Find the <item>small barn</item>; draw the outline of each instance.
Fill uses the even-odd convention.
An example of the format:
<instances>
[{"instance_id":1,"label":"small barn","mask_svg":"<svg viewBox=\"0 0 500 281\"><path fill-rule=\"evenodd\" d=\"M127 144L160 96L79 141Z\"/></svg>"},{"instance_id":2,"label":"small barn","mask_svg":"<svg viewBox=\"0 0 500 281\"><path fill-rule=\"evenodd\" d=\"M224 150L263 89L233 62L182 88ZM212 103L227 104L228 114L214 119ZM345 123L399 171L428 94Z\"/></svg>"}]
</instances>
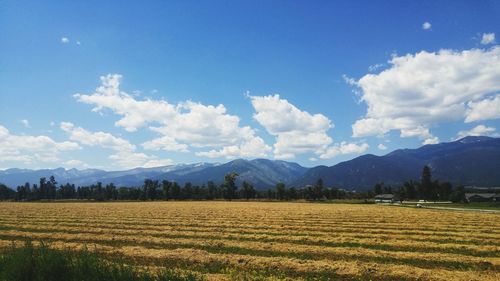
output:
<instances>
[{"instance_id":1,"label":"small barn","mask_svg":"<svg viewBox=\"0 0 500 281\"><path fill-rule=\"evenodd\" d=\"M500 202L500 194L494 193L466 193L465 196L466 201L469 202Z\"/></svg>"}]
</instances>

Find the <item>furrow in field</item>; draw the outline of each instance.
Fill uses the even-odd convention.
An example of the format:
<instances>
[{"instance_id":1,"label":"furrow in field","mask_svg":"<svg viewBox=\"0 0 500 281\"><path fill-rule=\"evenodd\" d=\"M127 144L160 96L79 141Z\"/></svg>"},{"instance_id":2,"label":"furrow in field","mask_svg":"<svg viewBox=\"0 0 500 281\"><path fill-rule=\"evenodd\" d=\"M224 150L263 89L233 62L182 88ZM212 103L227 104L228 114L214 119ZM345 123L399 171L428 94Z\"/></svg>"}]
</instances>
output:
<instances>
[{"instance_id":1,"label":"furrow in field","mask_svg":"<svg viewBox=\"0 0 500 281\"><path fill-rule=\"evenodd\" d=\"M332 235L336 233L351 232L360 228L352 227L345 227L341 226L326 228L318 228L310 226L298 227L292 227L285 225L277 225L273 226L262 223L251 225L239 222L231 223L226 222L218 224L213 223L207 224L201 224L194 222L167 222L155 224L151 224L142 222L124 222L116 220L110 220L108 221L96 218L92 220L77 221L86 227L90 227L106 225L121 227L127 226L145 229L150 229L181 228L191 228L193 227L215 229L237 229L258 231L265 232L273 231L288 232L305 232L311 235L321 234L328 235ZM382 227L378 228L363 226L360 232L370 234L386 234L394 233L436 236L464 238L487 239L498 239L500 235L495 233L491 233L486 231L480 231L476 229L470 231L460 232L451 232L444 230L423 230L419 228L408 228L398 229ZM75 222L75 220L56 220L45 219L37 221L24 220L18 221L5 221L3 222L27 223L36 224L41 223L62 224ZM97 220L100 224L95 224Z\"/></svg>"},{"instance_id":2,"label":"furrow in field","mask_svg":"<svg viewBox=\"0 0 500 281\"><path fill-rule=\"evenodd\" d=\"M71 242L90 243L105 243L116 246L135 245L147 246L153 248L189 248L205 250L217 253L223 252L228 253L244 253L249 255L280 256L286 256L303 259L311 259L326 258L334 260L348 259L400 263L416 263L423 267L450 267L458 269L473 269L484 263L489 264L494 267L498 267L499 259L491 258L485 258L466 256L471 253L445 253L437 252L433 253L423 252L395 252L391 249L368 248L370 245L359 243L359 247L355 247L351 244L345 245L337 245L333 248L329 247L309 245L299 245L288 243L271 243L251 241L234 241L221 239L217 240L206 239L174 238L160 238L143 235L139 237L135 236L91 235L84 233L67 233L63 232L33 233L18 231L1 232L3 239L28 237L37 240L62 240ZM370 253L370 257L365 256Z\"/></svg>"},{"instance_id":3,"label":"furrow in field","mask_svg":"<svg viewBox=\"0 0 500 281\"><path fill-rule=\"evenodd\" d=\"M267 270L273 272L284 273L288 276L307 279L311 277L328 277L343 280L359 279L364 280L382 279L389 280L497 280L500 276L497 272L488 270L484 271L472 271L468 270L460 271L437 268L420 268L415 266L403 264L377 263L362 261L356 261L342 260L334 261L322 259L312 260L303 260L290 257L262 256L253 256L231 253L211 253L207 251L198 249L157 249L140 246L130 246L116 247L97 244L92 246L99 250L106 251L113 254L119 254L131 258L133 262L148 265L154 264L160 266L172 264L177 266L180 264L189 265L193 268L200 268L214 272L227 272L227 269L235 269L239 271ZM68 241L55 241L50 245L58 247L82 247L81 244Z\"/></svg>"},{"instance_id":4,"label":"furrow in field","mask_svg":"<svg viewBox=\"0 0 500 281\"><path fill-rule=\"evenodd\" d=\"M397 229L402 230L410 228L414 230L417 225L419 230L432 230L451 231L458 232L470 230L481 231L486 231L500 235L500 228L488 223L487 221L478 224L476 218L476 224L467 224L463 220L452 223L445 224L435 220L431 223L419 222L407 222L403 223L399 221L392 222L388 221L353 221L352 219L348 221L340 221L330 217L329 221L321 223L308 220L306 217L301 221L290 221L286 219L276 220L261 220L251 219L247 221L240 219L235 219L235 221L244 222L249 225L256 222L263 223L270 225L286 225L290 227L297 226L302 226L306 223L321 228L327 228L335 226L342 226L356 228L372 228L383 227L387 229ZM67 221L81 220L82 216L77 216L67 217L59 215L53 217L43 216L22 217L18 216L14 217L0 217L0 220L33 220L42 219L54 221L64 220ZM223 217L213 218L209 220L201 220L196 217L169 217L169 222L177 222L194 221L198 223L213 224L219 224L225 222L232 221L231 219ZM138 220L145 224L150 224L152 225L164 223L165 218L145 218L140 216L131 218L125 217L119 217L121 222L137 222ZM86 221L91 221L97 219L103 220L116 221L116 219L104 216L99 216L94 218L87 217Z\"/></svg>"},{"instance_id":5,"label":"furrow in field","mask_svg":"<svg viewBox=\"0 0 500 281\"><path fill-rule=\"evenodd\" d=\"M330 245L336 245L349 243L353 244L359 241L366 241L386 243L397 245L404 243L413 242L419 244L424 241L427 245L439 246L442 244L449 245L453 245L454 247L471 246L478 249L483 245L500 249L497 241L486 241L482 240L470 241L460 241L449 238L450 239L443 240L428 238L419 238L420 236L413 237L404 235L392 235L382 239L378 236L362 234L354 232L341 235L335 234L325 237L294 236L294 235L279 236L263 234L247 233L241 231L221 232L213 229L175 230L156 230L141 228L125 228L105 225L101 226L92 225L91 231L81 226L67 225L37 224L33 225L29 224L5 224L0 226L0 229L7 230L15 230L37 232L63 231L74 233L85 233L121 235L147 235L155 237L214 238L249 241L274 242L279 242L294 243L300 245L321 245L327 247Z\"/></svg>"}]
</instances>

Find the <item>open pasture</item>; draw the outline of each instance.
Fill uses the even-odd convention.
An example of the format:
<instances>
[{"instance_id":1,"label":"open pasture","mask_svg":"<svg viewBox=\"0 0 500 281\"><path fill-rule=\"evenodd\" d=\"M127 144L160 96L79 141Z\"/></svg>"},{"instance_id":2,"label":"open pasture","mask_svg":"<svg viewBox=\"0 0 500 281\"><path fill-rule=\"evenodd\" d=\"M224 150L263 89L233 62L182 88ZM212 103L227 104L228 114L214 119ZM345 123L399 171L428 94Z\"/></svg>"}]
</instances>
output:
<instances>
[{"instance_id":1,"label":"open pasture","mask_svg":"<svg viewBox=\"0 0 500 281\"><path fill-rule=\"evenodd\" d=\"M297 279L318 280L500 280L500 215L484 213L417 209L375 205L349 204L277 203L254 202L116 202L112 203L0 203L0 247L8 247L14 241L20 242L26 239L49 242L51 247L76 249L85 247L99 251L111 260L118 260L149 270L169 268L181 271L192 271L209 280Z\"/></svg>"}]
</instances>

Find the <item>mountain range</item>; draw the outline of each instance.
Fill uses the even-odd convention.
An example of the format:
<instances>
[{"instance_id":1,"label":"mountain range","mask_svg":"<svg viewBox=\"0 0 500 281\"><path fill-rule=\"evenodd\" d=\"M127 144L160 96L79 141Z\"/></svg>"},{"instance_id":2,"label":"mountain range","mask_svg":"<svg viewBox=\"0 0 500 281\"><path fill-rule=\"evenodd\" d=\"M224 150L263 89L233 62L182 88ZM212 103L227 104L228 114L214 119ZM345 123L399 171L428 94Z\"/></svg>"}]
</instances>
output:
<instances>
[{"instance_id":1,"label":"mountain range","mask_svg":"<svg viewBox=\"0 0 500 281\"><path fill-rule=\"evenodd\" d=\"M65 168L35 170L14 168L0 171L0 182L12 188L27 182L38 183L40 177L49 177L53 175L59 183L71 183L82 186L101 182L105 184L113 182L116 186L140 186L146 179L175 181L182 185L187 182L197 185L212 181L218 184L222 183L225 173L237 172L239 185L243 180L250 182L258 189L266 189L274 187L276 183L282 182L289 186L300 187L315 183L320 177L326 185L353 190L364 190L372 188L375 183L380 182L391 185L399 185L408 180L418 180L423 166L427 165L431 167L433 178L458 184L482 186L500 186L500 138L482 137L466 137L456 141L423 146L416 149L399 149L382 156L368 154L331 166L317 166L309 169L296 163L278 160L259 159L249 160L238 159L225 163L208 163L182 164L151 168L139 168L123 171L107 171L96 169L63 169Z\"/></svg>"}]
</instances>

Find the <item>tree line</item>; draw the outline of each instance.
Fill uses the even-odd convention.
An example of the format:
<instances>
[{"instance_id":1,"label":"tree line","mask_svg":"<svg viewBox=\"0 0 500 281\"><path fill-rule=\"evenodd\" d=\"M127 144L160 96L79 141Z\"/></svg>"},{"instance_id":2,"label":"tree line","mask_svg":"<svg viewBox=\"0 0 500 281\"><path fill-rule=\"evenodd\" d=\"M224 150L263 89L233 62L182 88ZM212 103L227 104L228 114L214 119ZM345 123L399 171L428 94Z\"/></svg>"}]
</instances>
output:
<instances>
[{"instance_id":1,"label":"tree line","mask_svg":"<svg viewBox=\"0 0 500 281\"><path fill-rule=\"evenodd\" d=\"M460 202L464 201L465 195L465 188L462 186L457 186L454 188L450 182L441 182L437 180L433 180L431 174L431 170L429 166L424 166L422 170L420 181L407 181L402 186L396 187L386 186L382 183L375 184L373 191L376 195L383 194L393 194L398 196L402 200L417 200L440 201L447 201Z\"/></svg>"},{"instance_id":2,"label":"tree line","mask_svg":"<svg viewBox=\"0 0 500 281\"><path fill-rule=\"evenodd\" d=\"M104 185L100 182L87 186L77 186L67 183L59 186L54 176L47 179L42 176L38 184L25 183L13 190L0 183L0 200L34 201L41 200L66 200L70 199L103 201L118 200L218 200L252 200L257 199L280 200L321 200L344 199L367 199L377 195L387 193L396 195L402 200L416 200L420 199L436 201L450 201L457 202L464 201L465 191L463 186L454 187L448 182L441 182L432 179L430 168L426 165L422 171L421 181L407 181L402 186L392 187L379 182L374 186L373 191L360 192L350 191L338 188L325 186L322 179L318 179L315 184L300 188L292 187L288 188L284 183L278 183L274 188L266 190L256 190L251 182L243 181L241 186L237 186L236 181L238 174L233 172L225 175L223 183L218 185L211 180L200 186L187 182L182 186L175 181L146 179L141 187L118 187L112 183Z\"/></svg>"},{"instance_id":3,"label":"tree line","mask_svg":"<svg viewBox=\"0 0 500 281\"><path fill-rule=\"evenodd\" d=\"M182 186L175 181L146 179L141 187L118 187L112 183L104 185L100 182L87 186L77 186L67 183L60 186L53 175L48 179L42 177L38 184L25 183L13 190L4 185L0 184L0 200L34 201L43 200L71 200L69 199L102 201L119 200L140 200L144 201L153 200L251 200L259 199L278 200L320 200L343 199L361 199L370 198L373 194L369 192L356 192L335 188L326 188L320 178L315 184L301 188L292 187L288 188L284 183L278 183L274 188L266 190L256 190L251 182L243 181L240 187L236 183L238 174L233 172L225 175L223 183L218 185L211 180L200 186L187 182Z\"/></svg>"}]
</instances>

